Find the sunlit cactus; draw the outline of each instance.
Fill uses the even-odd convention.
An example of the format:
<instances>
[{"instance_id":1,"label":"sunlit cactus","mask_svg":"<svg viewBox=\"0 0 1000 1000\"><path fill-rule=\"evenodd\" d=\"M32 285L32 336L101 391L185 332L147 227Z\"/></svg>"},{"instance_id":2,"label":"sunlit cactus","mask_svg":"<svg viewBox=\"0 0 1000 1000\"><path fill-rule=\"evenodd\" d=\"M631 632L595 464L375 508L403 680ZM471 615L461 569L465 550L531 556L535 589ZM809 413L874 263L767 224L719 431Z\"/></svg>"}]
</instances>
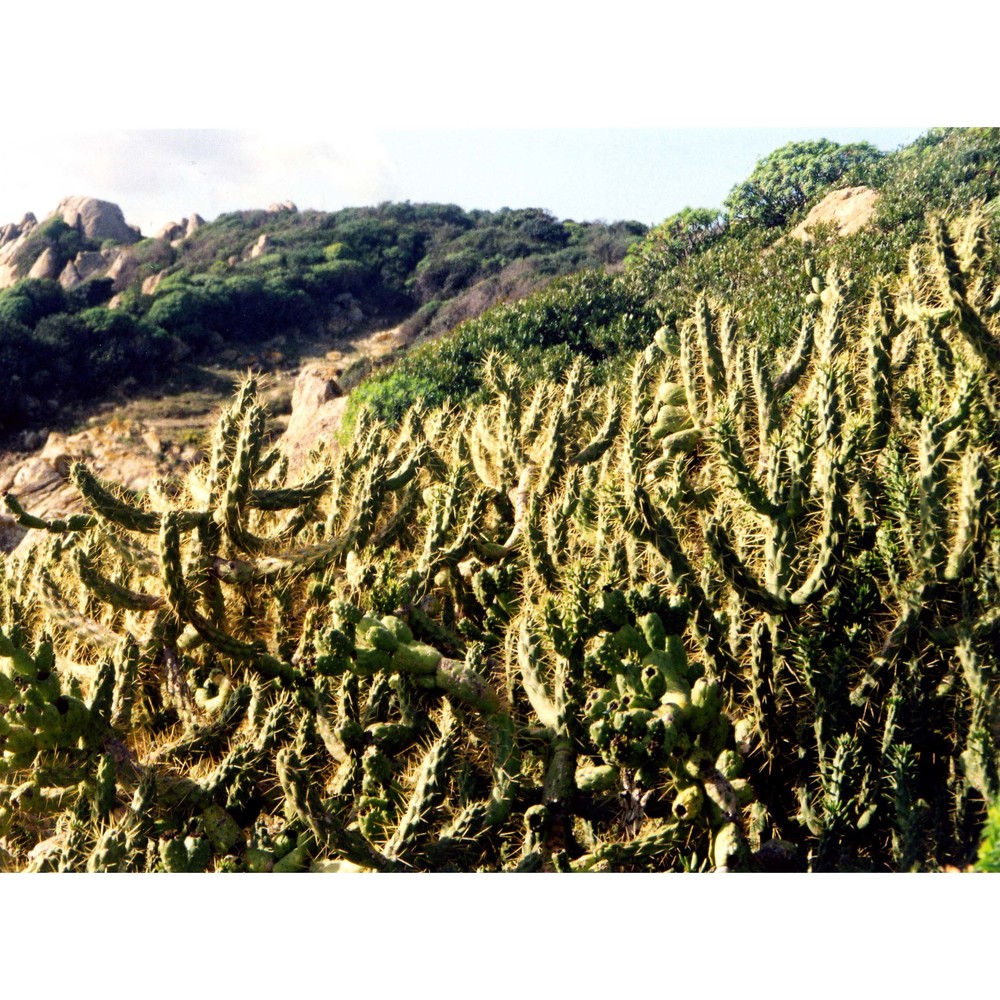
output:
<instances>
[{"instance_id":1,"label":"sunlit cactus","mask_svg":"<svg viewBox=\"0 0 1000 1000\"><path fill-rule=\"evenodd\" d=\"M485 357L483 401L460 412L415 406L397 430L362 412L351 439L290 484L252 377L220 415L205 462L182 483L140 497L98 479L84 463L71 470L86 512L47 522L9 495L7 508L40 538L0 580L0 859L11 870L304 872L331 863L376 871L765 870L779 854L816 869L912 870L972 860L987 802L998 794L995 664L1000 578L995 468L1000 355L984 266L989 232L975 220L962 230L938 220L907 274L853 309L846 274L809 267L809 290L784 356L774 359L732 313L701 296L689 321L659 332L619 381L601 386L581 358L559 380L528 385L513 359Z\"/></svg>"}]
</instances>

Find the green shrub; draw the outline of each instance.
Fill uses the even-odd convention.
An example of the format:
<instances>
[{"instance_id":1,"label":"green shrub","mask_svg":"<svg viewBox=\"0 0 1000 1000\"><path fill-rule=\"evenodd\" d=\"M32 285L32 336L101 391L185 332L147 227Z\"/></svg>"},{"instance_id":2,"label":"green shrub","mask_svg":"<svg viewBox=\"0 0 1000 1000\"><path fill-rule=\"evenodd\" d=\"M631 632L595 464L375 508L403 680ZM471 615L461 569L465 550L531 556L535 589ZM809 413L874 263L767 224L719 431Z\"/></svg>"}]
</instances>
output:
<instances>
[{"instance_id":1,"label":"green shrub","mask_svg":"<svg viewBox=\"0 0 1000 1000\"><path fill-rule=\"evenodd\" d=\"M1000 873L1000 800L990 806L975 867L979 872Z\"/></svg>"},{"instance_id":2,"label":"green shrub","mask_svg":"<svg viewBox=\"0 0 1000 1000\"><path fill-rule=\"evenodd\" d=\"M812 141L792 142L781 147L757 164L747 180L733 188L724 204L733 221L767 228L785 225L793 214L836 181L842 180L844 185L866 183L883 154L869 143L842 145L826 139Z\"/></svg>"},{"instance_id":3,"label":"green shrub","mask_svg":"<svg viewBox=\"0 0 1000 1000\"><path fill-rule=\"evenodd\" d=\"M479 317L461 324L453 333L439 341L410 351L387 372L378 374L357 388L348 406L351 413L363 404L387 422L396 423L410 405L419 400L432 407L448 400L457 405L474 396L481 385L481 364L490 351L502 350L516 356L527 372L550 374L555 370L553 349L563 361L578 354L596 363L638 347L652 335L657 323L656 314L634 294L634 285L622 276L592 271L553 281L545 289L524 300L496 306Z\"/></svg>"}]
</instances>

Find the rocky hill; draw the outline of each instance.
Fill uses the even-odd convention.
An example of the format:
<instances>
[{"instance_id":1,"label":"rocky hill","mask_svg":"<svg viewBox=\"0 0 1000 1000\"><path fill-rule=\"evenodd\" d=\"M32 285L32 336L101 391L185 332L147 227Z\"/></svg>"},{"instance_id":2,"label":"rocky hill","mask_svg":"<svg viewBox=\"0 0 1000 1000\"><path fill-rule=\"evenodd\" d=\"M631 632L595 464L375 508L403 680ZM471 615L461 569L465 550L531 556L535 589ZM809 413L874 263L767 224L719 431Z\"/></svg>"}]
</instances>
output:
<instances>
[{"instance_id":1,"label":"rocky hill","mask_svg":"<svg viewBox=\"0 0 1000 1000\"><path fill-rule=\"evenodd\" d=\"M62 200L55 210L40 225L33 213L27 213L19 223L9 223L0 230L0 288L10 287L23 278L58 280L63 289L70 289L90 278L110 277L119 291L128 286L128 255L125 248L143 238L138 228L127 223L119 206L109 202L82 196L71 196ZM53 222L60 222L79 237L85 247L68 259L41 237Z\"/></svg>"},{"instance_id":2,"label":"rocky hill","mask_svg":"<svg viewBox=\"0 0 1000 1000\"><path fill-rule=\"evenodd\" d=\"M120 207L91 197L67 197L40 223L32 213L0 230L0 360L15 391L0 401L0 436L54 426L56 412L65 431L103 400L159 386L195 366L275 361L273 355L301 354L319 344L321 357L347 340L404 324L403 340L436 335L502 300L522 297L560 275L586 268L619 268L629 246L646 231L639 223L580 223L558 220L540 209L469 212L452 205L388 204L329 213L299 210L292 202L276 202L264 210L230 213L208 223L195 212L165 226L148 239L126 221Z\"/></svg>"},{"instance_id":3,"label":"rocky hill","mask_svg":"<svg viewBox=\"0 0 1000 1000\"><path fill-rule=\"evenodd\" d=\"M251 369L267 373L280 402L274 433L281 433L292 409L289 454L300 457L363 403L393 421L415 400L458 403L480 391L481 361L491 349L512 352L536 375L558 373L579 353L588 359L598 380L616 377L659 326L674 334L703 291L735 307L762 347L783 349L811 283L833 266L852 273L844 308L857 315L874 280L904 272L910 249L922 236L927 210L962 213L978 202L992 210L1000 175L1000 138L995 130L944 129L890 155L825 143L779 149L733 190L725 211L687 208L640 238L638 225L561 222L536 209L471 214L455 206L389 205L331 213L301 212L289 201L207 222L194 212L145 239L110 202L68 197L40 223L30 213L0 230L0 357L13 390L0 401L0 430L10 431L0 466L0 484L38 500L53 517L70 501L57 481L64 454L87 456L114 478L139 488L196 456L199 436L241 373ZM8 546L19 537L8 520Z\"/></svg>"}]
</instances>

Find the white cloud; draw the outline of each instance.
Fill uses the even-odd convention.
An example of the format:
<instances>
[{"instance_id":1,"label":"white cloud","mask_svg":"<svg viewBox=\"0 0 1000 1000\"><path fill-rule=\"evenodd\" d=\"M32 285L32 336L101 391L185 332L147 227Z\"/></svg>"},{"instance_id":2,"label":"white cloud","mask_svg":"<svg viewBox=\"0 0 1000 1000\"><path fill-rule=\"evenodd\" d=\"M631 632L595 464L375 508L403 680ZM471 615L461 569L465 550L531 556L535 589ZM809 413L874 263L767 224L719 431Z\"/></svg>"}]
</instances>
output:
<instances>
[{"instance_id":1,"label":"white cloud","mask_svg":"<svg viewBox=\"0 0 1000 1000\"><path fill-rule=\"evenodd\" d=\"M227 130L163 130L71 131L58 135L25 136L0 159L0 223L19 220L29 209L41 218L53 211L62 197L77 193L116 202L129 220L148 235L167 221L196 212L209 219L225 211L267 206L271 202L291 199L301 208L316 208L331 211L348 204L368 204L391 197L397 171L373 132L356 131L325 135Z\"/></svg>"}]
</instances>

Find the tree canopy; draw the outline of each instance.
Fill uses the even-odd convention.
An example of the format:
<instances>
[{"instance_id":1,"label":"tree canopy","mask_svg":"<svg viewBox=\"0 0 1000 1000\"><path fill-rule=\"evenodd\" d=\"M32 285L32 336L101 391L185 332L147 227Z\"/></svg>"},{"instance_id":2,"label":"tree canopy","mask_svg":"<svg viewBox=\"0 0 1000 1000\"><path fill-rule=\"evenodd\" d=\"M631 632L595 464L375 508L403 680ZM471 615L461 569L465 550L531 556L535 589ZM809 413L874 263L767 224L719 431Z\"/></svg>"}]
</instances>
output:
<instances>
[{"instance_id":1,"label":"tree canopy","mask_svg":"<svg viewBox=\"0 0 1000 1000\"><path fill-rule=\"evenodd\" d=\"M790 216L824 188L846 175L861 184L867 180L872 169L885 155L870 143L839 144L827 139L787 143L757 163L749 178L733 188L725 202L725 206L733 220L768 227L783 226Z\"/></svg>"}]
</instances>

